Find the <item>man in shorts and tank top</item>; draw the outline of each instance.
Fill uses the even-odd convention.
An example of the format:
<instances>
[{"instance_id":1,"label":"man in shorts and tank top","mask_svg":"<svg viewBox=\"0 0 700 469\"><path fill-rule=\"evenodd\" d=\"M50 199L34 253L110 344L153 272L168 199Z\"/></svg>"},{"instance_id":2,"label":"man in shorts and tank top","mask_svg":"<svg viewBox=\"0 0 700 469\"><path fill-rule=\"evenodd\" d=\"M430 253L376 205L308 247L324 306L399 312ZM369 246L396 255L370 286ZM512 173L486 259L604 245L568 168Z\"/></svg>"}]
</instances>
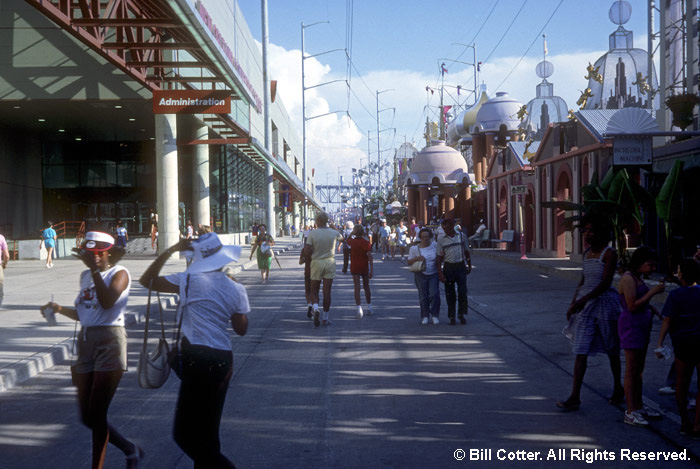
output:
<instances>
[{"instance_id":1,"label":"man in shorts and tank top","mask_svg":"<svg viewBox=\"0 0 700 469\"><path fill-rule=\"evenodd\" d=\"M329 216L322 212L317 215L316 220L317 228L310 232L304 248L306 255L311 257L311 288L314 316L314 323L317 328L321 323L319 304L319 294L321 282L323 280L323 325L330 325L329 312L331 304L331 291L333 280L335 276L335 262L334 255L337 242L343 242L343 235L328 226Z\"/></svg>"}]
</instances>

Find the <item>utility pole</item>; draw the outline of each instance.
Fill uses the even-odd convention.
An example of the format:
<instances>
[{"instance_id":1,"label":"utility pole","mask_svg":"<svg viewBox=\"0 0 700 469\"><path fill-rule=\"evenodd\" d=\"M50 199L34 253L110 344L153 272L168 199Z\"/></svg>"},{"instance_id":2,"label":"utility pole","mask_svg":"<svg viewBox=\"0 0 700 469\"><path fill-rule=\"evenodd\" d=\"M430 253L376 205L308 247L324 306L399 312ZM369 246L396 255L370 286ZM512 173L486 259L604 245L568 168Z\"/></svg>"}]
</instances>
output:
<instances>
[{"instance_id":1,"label":"utility pole","mask_svg":"<svg viewBox=\"0 0 700 469\"><path fill-rule=\"evenodd\" d=\"M303 171L304 205L303 214L304 224L307 224L308 217L307 208L308 204L307 191L307 175L306 170L307 166L306 149L306 122L313 119L340 112L348 113L345 111L334 111L306 118L305 95L306 90L342 81L348 84L346 80L341 79L323 83L307 87L305 85L305 72L304 61L308 59L329 53L344 50L346 49L335 49L305 57L305 45L304 32L306 28L319 24L330 23L329 21L320 21L307 25L301 22L301 61L302 83L302 157Z\"/></svg>"},{"instance_id":2,"label":"utility pole","mask_svg":"<svg viewBox=\"0 0 700 469\"><path fill-rule=\"evenodd\" d=\"M267 152L272 156L271 143L271 127L270 104L270 85L268 71L268 59L269 37L268 25L267 0L261 0L262 20L262 54L263 70L264 132L264 145ZM265 166L266 172L266 223L269 233L277 234L276 225L274 191L274 170L271 162L267 161Z\"/></svg>"}]
</instances>

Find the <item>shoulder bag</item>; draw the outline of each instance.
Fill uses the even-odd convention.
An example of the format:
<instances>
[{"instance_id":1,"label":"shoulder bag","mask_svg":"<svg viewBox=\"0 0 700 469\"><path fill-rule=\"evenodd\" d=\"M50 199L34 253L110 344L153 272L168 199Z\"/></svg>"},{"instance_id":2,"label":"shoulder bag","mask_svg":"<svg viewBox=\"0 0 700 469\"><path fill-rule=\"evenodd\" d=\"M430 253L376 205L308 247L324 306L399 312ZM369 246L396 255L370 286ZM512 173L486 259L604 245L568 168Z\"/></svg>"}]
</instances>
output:
<instances>
[{"instance_id":1,"label":"shoulder bag","mask_svg":"<svg viewBox=\"0 0 700 469\"><path fill-rule=\"evenodd\" d=\"M410 271L414 272L418 272L420 273L425 271L426 269L425 261L424 260L420 260L412 263L409 268ZM423 256L420 252L420 248L417 247L419 255Z\"/></svg>"},{"instance_id":2,"label":"shoulder bag","mask_svg":"<svg viewBox=\"0 0 700 469\"><path fill-rule=\"evenodd\" d=\"M182 379L183 367L183 362L182 351L180 347L180 337L182 321L185 313L185 309L188 298L188 293L190 276L188 273L186 280L185 297L180 299L179 310L179 319L177 327L176 334L172 349L168 352L168 359L169 365L178 378Z\"/></svg>"},{"instance_id":3,"label":"shoulder bag","mask_svg":"<svg viewBox=\"0 0 700 469\"><path fill-rule=\"evenodd\" d=\"M145 327L143 345L140 354L137 368L138 380L139 386L146 389L153 389L160 388L167 381L170 371L170 366L168 361L169 355L169 350L168 343L165 337L165 332L163 322L163 313L159 295L158 296L158 302L160 310L161 328L161 335L157 347L149 353L147 347L151 301L151 291L150 286L148 296L146 311Z\"/></svg>"}]
</instances>

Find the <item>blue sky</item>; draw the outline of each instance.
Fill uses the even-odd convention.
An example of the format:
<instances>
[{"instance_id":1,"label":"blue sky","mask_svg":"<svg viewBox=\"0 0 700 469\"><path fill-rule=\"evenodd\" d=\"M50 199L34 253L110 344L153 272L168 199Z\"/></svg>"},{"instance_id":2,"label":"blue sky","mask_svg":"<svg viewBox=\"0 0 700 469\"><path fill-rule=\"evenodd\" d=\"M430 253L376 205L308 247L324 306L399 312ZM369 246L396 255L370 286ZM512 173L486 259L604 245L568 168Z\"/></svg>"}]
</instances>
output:
<instances>
[{"instance_id":1,"label":"blue sky","mask_svg":"<svg viewBox=\"0 0 700 469\"><path fill-rule=\"evenodd\" d=\"M535 85L541 80L534 73L535 65L542 60L542 40L539 31L560 4L545 30L549 52L548 59L556 68L549 81L554 83L555 94L565 98L569 108L577 109L575 102L586 83L586 67L608 49L608 37L617 27L607 17L613 1L593 0L504 0L475 1L353 0L352 5L352 58L355 66L351 78L352 95L342 83L321 87L307 92L307 116L338 110L350 110L351 122L342 113L307 122L307 158L316 169L317 183L336 182L338 172L349 178L350 167L358 167L368 151L367 134L369 129L372 161L376 159L376 110L375 91L393 89L380 95L380 109L397 108L381 112L381 146L383 159L393 159L392 150L405 140L421 148L426 115L435 121L439 97L426 92L425 87L437 88L439 84L439 64L443 59L473 60L472 48L459 57L465 48L454 43L476 43L478 61L484 62L479 78L485 82L491 95L505 90L524 104L535 96ZM271 78L279 81L279 91L294 122L301 121L300 49L301 23L330 22L307 28L305 34L307 55L346 47L348 2L340 0L267 0L271 49ZM306 60L306 85L346 78L347 67L343 51ZM625 28L634 32L635 47L647 49L647 0L631 0L632 16ZM453 100L464 100L464 95L456 96L456 85L473 88L472 68L446 60L448 71L444 79ZM261 40L260 0L238 0L254 38ZM535 44L521 61L522 56L534 39ZM453 104L447 96L444 104Z\"/></svg>"}]
</instances>

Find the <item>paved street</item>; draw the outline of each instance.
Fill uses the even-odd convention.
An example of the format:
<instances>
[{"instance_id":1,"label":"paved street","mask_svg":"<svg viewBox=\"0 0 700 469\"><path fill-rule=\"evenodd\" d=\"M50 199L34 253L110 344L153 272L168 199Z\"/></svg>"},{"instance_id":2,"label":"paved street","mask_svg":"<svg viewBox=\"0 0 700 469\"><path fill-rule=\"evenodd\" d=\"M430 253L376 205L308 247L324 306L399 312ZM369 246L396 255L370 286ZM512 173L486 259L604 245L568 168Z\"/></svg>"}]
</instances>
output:
<instances>
[{"instance_id":1,"label":"paved street","mask_svg":"<svg viewBox=\"0 0 700 469\"><path fill-rule=\"evenodd\" d=\"M440 326L421 326L412 275L400 261L375 262L374 315L356 320L351 277L338 272L331 315L333 326L316 328L306 317L298 247L279 255L283 270L274 267L269 284L260 285L258 270L244 270L238 277L247 286L252 308L248 336L233 338L235 374L230 387L221 429L223 451L241 468L299 467L328 468L511 466L534 467L698 467L697 459L686 461L621 460L626 452L678 452L687 447L689 459L700 455L700 443L681 436L672 396L658 396L670 362L657 361L650 352L645 375L645 400L667 413L648 430L624 425L622 409L606 403L612 387L606 356L591 358L579 413L560 413L553 404L570 392L573 357L562 333L565 311L577 283L572 277L526 267L474 253L474 273L469 277L470 311L467 326L447 326L444 298ZM0 393L0 468L89 468L90 433L78 423L76 402L68 371L70 361L63 361ZM11 289L13 275L25 275L22 294L7 291L4 306L11 310L0 312L1 335L11 326L15 333L0 346L1 367L8 367L16 359L72 337L73 324L64 320L58 328L47 327L36 309L54 293L57 303L73 300L80 266L77 261L63 261L48 272L39 262L10 264L5 287ZM137 387L135 370L144 325L129 325L129 368L111 406L111 422L146 449L145 468L190 468L192 464L170 437L178 380L173 375L161 390L144 390ZM131 297L136 316L143 308L145 291L134 284ZM128 259L124 263L137 279L150 260ZM106 468L122 468L125 462L117 450L109 448ZM470 450L491 449L491 461L469 461ZM177 259L166 266L166 273L184 268ZM466 461L455 460L459 449L466 451Z\"/></svg>"}]
</instances>

